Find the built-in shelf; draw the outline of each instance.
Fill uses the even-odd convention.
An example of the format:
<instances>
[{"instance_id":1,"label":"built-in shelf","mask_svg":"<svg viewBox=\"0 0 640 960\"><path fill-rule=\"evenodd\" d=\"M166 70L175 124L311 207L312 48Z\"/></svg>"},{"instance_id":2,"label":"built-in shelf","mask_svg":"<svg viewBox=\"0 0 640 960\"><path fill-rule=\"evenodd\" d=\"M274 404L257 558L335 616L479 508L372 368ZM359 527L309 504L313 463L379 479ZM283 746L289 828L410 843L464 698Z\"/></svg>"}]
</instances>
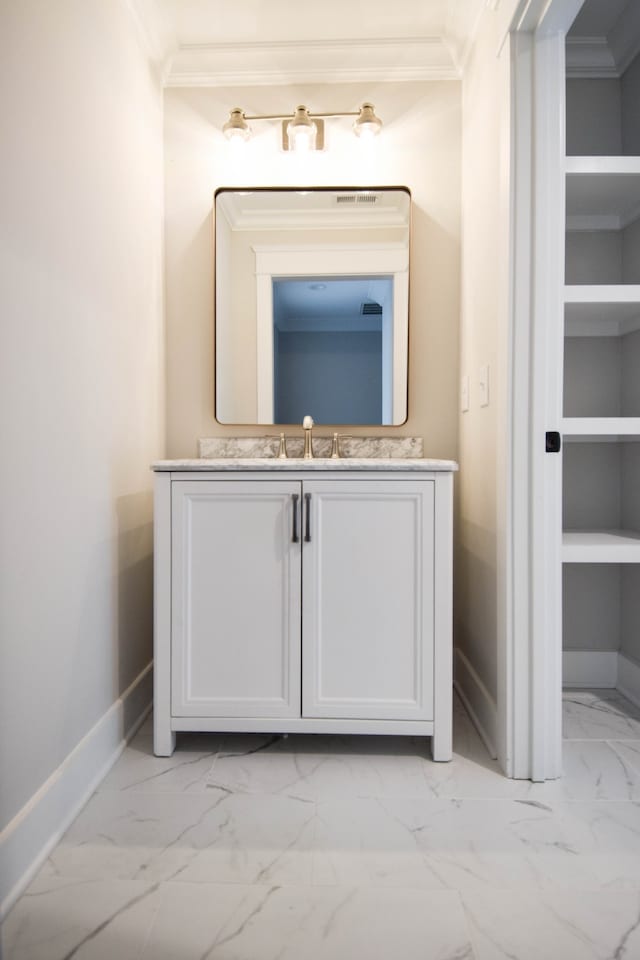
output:
<instances>
[{"instance_id":1,"label":"built-in shelf","mask_svg":"<svg viewBox=\"0 0 640 960\"><path fill-rule=\"evenodd\" d=\"M640 175L640 156L618 156L566 156L565 161L565 171L567 175L595 175L599 176L612 175L620 175L625 176Z\"/></svg>"},{"instance_id":2,"label":"built-in shelf","mask_svg":"<svg viewBox=\"0 0 640 960\"><path fill-rule=\"evenodd\" d=\"M567 157L565 162L566 178L566 198L567 230L595 229L622 230L640 216L640 157L635 156L597 157Z\"/></svg>"},{"instance_id":3,"label":"built-in shelf","mask_svg":"<svg viewBox=\"0 0 640 960\"><path fill-rule=\"evenodd\" d=\"M570 531L563 532L562 553L562 563L640 563L640 534L633 531L616 530Z\"/></svg>"},{"instance_id":4,"label":"built-in shelf","mask_svg":"<svg viewBox=\"0 0 640 960\"><path fill-rule=\"evenodd\" d=\"M564 301L567 305L572 304L584 308L591 304L606 305L613 309L619 309L624 312L625 306L632 315L634 307L640 309L640 284L569 284L564 286Z\"/></svg>"},{"instance_id":5,"label":"built-in shelf","mask_svg":"<svg viewBox=\"0 0 640 960\"><path fill-rule=\"evenodd\" d=\"M640 440L640 417L565 417L562 422L562 430L564 442L578 441L609 442L636 441Z\"/></svg>"},{"instance_id":6,"label":"built-in shelf","mask_svg":"<svg viewBox=\"0 0 640 960\"><path fill-rule=\"evenodd\" d=\"M622 336L640 329L640 285L635 284L613 285L593 285L586 284L566 286L564 290L565 337L601 336Z\"/></svg>"},{"instance_id":7,"label":"built-in shelf","mask_svg":"<svg viewBox=\"0 0 640 960\"><path fill-rule=\"evenodd\" d=\"M567 40L567 81L565 85L566 155L563 168L566 197L564 266L565 286L561 294L563 319L562 406L562 590L563 669L565 681L596 686L628 685L627 665L638 656L640 604L640 320L640 126L637 119L640 100L640 0L585 0Z\"/></svg>"}]
</instances>

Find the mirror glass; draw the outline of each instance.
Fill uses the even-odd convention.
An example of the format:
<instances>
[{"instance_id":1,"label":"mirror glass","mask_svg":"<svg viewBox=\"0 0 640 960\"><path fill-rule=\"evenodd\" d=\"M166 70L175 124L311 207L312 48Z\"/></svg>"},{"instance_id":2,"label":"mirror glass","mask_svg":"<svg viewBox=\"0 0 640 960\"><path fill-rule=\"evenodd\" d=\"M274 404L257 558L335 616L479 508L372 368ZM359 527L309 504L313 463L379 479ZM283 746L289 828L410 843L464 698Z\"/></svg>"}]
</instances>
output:
<instances>
[{"instance_id":1,"label":"mirror glass","mask_svg":"<svg viewBox=\"0 0 640 960\"><path fill-rule=\"evenodd\" d=\"M399 425L407 420L409 248L411 200L408 188L362 188L217 190L215 197L215 387L217 421L226 424L299 424L308 413L318 425Z\"/></svg>"}]
</instances>

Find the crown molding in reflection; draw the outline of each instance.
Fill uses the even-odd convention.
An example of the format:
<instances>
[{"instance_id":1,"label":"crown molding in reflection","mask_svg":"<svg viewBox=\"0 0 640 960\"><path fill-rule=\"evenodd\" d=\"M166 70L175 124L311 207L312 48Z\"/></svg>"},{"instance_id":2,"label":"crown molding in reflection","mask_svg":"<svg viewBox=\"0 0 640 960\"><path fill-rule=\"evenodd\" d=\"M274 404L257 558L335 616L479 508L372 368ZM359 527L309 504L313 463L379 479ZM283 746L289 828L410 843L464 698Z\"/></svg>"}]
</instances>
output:
<instances>
[{"instance_id":1,"label":"crown molding in reflection","mask_svg":"<svg viewBox=\"0 0 640 960\"><path fill-rule=\"evenodd\" d=\"M459 79L460 73L446 44L438 37L368 40L345 40L265 43L211 44L183 45L173 54L165 84L170 87L195 86L223 87L262 85L282 85L298 83L334 83Z\"/></svg>"}]
</instances>

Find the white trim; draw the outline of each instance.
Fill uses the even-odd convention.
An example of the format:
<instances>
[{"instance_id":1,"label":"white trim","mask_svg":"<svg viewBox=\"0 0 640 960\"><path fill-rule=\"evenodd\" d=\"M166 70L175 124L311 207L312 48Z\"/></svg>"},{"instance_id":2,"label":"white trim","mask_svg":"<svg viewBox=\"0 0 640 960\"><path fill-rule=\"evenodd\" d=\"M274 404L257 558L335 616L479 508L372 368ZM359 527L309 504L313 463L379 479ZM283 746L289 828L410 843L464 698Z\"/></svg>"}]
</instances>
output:
<instances>
[{"instance_id":1,"label":"white trim","mask_svg":"<svg viewBox=\"0 0 640 960\"><path fill-rule=\"evenodd\" d=\"M501 722L506 727L502 737L505 752L500 759L507 775L516 778L528 778L530 769L530 609L529 511L530 507L530 339L532 236L532 158L531 154L533 83L532 60L532 39L529 33L515 33L511 40L511 158L512 208L511 215L510 338L508 360L509 391L507 409L511 411L509 426L508 475L507 564L507 632L504 651L498 650L499 673L505 709Z\"/></svg>"},{"instance_id":2,"label":"white trim","mask_svg":"<svg viewBox=\"0 0 640 960\"><path fill-rule=\"evenodd\" d=\"M560 590L561 532L560 459L545 454L545 431L559 428L562 405L562 371L564 226L564 35L583 0L520 0L507 6L512 16L506 27L516 34L512 42L512 164L513 202L511 400L512 410L510 472L512 504L509 516L511 603L510 630L505 650L497 654L506 661L507 742L512 747L505 770L513 777L540 780L559 776L561 769L561 607Z\"/></svg>"},{"instance_id":3,"label":"white trim","mask_svg":"<svg viewBox=\"0 0 640 960\"><path fill-rule=\"evenodd\" d=\"M637 706L640 707L640 664L621 653L618 656L618 680L616 689Z\"/></svg>"},{"instance_id":4,"label":"white trim","mask_svg":"<svg viewBox=\"0 0 640 960\"><path fill-rule=\"evenodd\" d=\"M497 741L497 708L494 700L469 660L462 651L455 649L454 654L454 687L471 718L488 750L491 757L495 759L497 755L496 745Z\"/></svg>"},{"instance_id":5,"label":"white trim","mask_svg":"<svg viewBox=\"0 0 640 960\"><path fill-rule=\"evenodd\" d=\"M453 592L453 473L440 473L435 480L434 553L436 560L433 566L434 588L433 702L434 730L432 742L432 756L434 761L449 761L452 757L452 705L453 659L452 652L453 618L452 602Z\"/></svg>"},{"instance_id":6,"label":"white trim","mask_svg":"<svg viewBox=\"0 0 640 960\"><path fill-rule=\"evenodd\" d=\"M224 733L228 732L279 733L328 733L332 734L434 736L434 720L381 720L345 718L319 718L304 717L174 717L170 720L172 732L201 732Z\"/></svg>"},{"instance_id":7,"label":"white trim","mask_svg":"<svg viewBox=\"0 0 640 960\"><path fill-rule=\"evenodd\" d=\"M172 545L171 540L172 518L171 491L173 473L155 472L154 477L154 685L154 752L156 756L171 756L175 748L175 735L172 731L169 720L171 709L171 628L172 606L171 598L172 578L171 563ZM193 475L186 475L186 479L193 479Z\"/></svg>"},{"instance_id":8,"label":"white trim","mask_svg":"<svg viewBox=\"0 0 640 960\"><path fill-rule=\"evenodd\" d=\"M532 383L531 400L531 499L530 520L531 570L531 599L530 672L532 693L530 726L531 748L531 778L535 781L558 778L562 771L562 662L561 532L562 528L562 461L560 455L545 453L545 431L560 429L563 403L564 304L565 180L563 173L565 116L563 91L565 80L565 47L563 33L536 34L534 77L534 215L532 225L534 238L532 271L534 279L531 342ZM547 24L555 22L552 12L548 11Z\"/></svg>"},{"instance_id":9,"label":"white trim","mask_svg":"<svg viewBox=\"0 0 640 960\"><path fill-rule=\"evenodd\" d=\"M119 756L150 710L152 698L152 662L150 662L22 808L0 833L0 919L4 918Z\"/></svg>"},{"instance_id":10,"label":"white trim","mask_svg":"<svg viewBox=\"0 0 640 960\"><path fill-rule=\"evenodd\" d=\"M611 651L565 650L562 655L563 687L590 688L616 688L618 677L618 652Z\"/></svg>"},{"instance_id":11,"label":"white trim","mask_svg":"<svg viewBox=\"0 0 640 960\"><path fill-rule=\"evenodd\" d=\"M413 81L459 79L460 73L446 44L441 37L403 37L387 39L261 42L196 44L181 45L172 58L166 81L168 87L195 86L222 87L264 85L286 85L300 83L327 83L336 84L356 82ZM322 104L329 110L332 104Z\"/></svg>"}]
</instances>

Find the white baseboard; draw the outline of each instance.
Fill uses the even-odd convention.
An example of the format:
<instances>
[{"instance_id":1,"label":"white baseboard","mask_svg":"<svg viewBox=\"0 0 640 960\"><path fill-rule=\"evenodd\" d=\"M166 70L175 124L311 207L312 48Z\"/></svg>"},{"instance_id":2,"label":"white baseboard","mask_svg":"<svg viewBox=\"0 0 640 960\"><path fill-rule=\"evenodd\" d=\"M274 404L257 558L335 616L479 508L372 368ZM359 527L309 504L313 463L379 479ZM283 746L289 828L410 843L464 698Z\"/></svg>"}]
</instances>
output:
<instances>
[{"instance_id":1,"label":"white baseboard","mask_svg":"<svg viewBox=\"0 0 640 960\"><path fill-rule=\"evenodd\" d=\"M634 704L640 707L640 664L619 652L563 651L563 687L615 688Z\"/></svg>"},{"instance_id":2,"label":"white baseboard","mask_svg":"<svg viewBox=\"0 0 640 960\"><path fill-rule=\"evenodd\" d=\"M117 701L113 704L0 834L0 922L33 878L49 854L120 755L127 741L141 724L151 708L153 677L150 662Z\"/></svg>"},{"instance_id":3,"label":"white baseboard","mask_svg":"<svg viewBox=\"0 0 640 960\"><path fill-rule=\"evenodd\" d=\"M622 653L618 655L618 676L617 689L629 700L640 708L640 665L635 661L630 659Z\"/></svg>"},{"instance_id":4,"label":"white baseboard","mask_svg":"<svg viewBox=\"0 0 640 960\"><path fill-rule=\"evenodd\" d=\"M618 661L619 655L617 651L570 651L563 651L562 658L562 681L564 687L586 687L613 688L617 686L619 668Z\"/></svg>"},{"instance_id":5,"label":"white baseboard","mask_svg":"<svg viewBox=\"0 0 640 960\"><path fill-rule=\"evenodd\" d=\"M497 706L479 676L466 656L460 651L456 649L454 653L454 686L488 750L492 758L497 758L496 744L497 740Z\"/></svg>"}]
</instances>

